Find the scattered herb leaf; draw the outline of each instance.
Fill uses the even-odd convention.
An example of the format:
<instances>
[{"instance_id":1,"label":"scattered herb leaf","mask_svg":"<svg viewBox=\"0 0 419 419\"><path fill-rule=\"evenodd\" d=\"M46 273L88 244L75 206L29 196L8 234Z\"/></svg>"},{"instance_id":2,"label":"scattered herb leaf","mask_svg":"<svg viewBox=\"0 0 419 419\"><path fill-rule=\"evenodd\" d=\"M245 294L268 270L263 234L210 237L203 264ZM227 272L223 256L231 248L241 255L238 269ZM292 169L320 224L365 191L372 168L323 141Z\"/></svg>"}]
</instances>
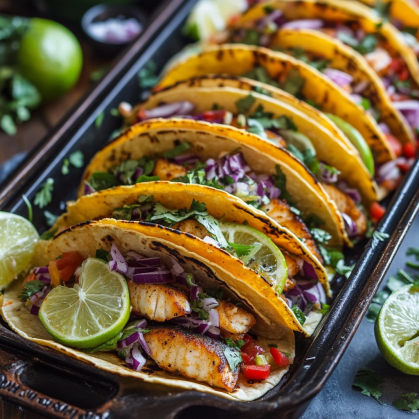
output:
<instances>
[{"instance_id":1,"label":"scattered herb leaf","mask_svg":"<svg viewBox=\"0 0 419 419\"><path fill-rule=\"evenodd\" d=\"M417 397L416 399L417 393L405 393L398 399L394 401L392 405L398 409L400 410L404 410L412 412L417 412L419 409L419 400Z\"/></svg>"},{"instance_id":2,"label":"scattered herb leaf","mask_svg":"<svg viewBox=\"0 0 419 419\"><path fill-rule=\"evenodd\" d=\"M358 371L356 375L353 383L353 387L358 390L360 390L362 394L366 395L366 396L375 398L380 404L384 404L379 400L382 394L378 387L382 382L382 381L376 372L366 367L361 367Z\"/></svg>"},{"instance_id":3,"label":"scattered herb leaf","mask_svg":"<svg viewBox=\"0 0 419 419\"><path fill-rule=\"evenodd\" d=\"M42 209L44 207L48 205L52 200L52 193L54 189L54 179L50 178L48 178L41 188L37 193L35 197L34 204L38 206Z\"/></svg>"}]
</instances>

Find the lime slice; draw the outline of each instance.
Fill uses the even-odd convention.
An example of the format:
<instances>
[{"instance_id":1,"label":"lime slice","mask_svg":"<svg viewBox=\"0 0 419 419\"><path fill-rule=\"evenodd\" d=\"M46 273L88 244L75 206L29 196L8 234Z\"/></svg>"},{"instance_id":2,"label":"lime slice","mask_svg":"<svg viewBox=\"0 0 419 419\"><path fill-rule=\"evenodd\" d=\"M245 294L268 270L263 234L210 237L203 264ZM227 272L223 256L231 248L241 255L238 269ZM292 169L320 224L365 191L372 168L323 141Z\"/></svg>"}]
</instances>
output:
<instances>
[{"instance_id":1,"label":"lime slice","mask_svg":"<svg viewBox=\"0 0 419 419\"><path fill-rule=\"evenodd\" d=\"M249 226L231 223L220 223L221 230L228 242L241 245L253 246L248 254L244 255L240 258L246 266L256 271L262 276L275 286L275 291L279 294L281 294L288 275L288 268L284 256L271 239L259 231Z\"/></svg>"},{"instance_id":2,"label":"lime slice","mask_svg":"<svg viewBox=\"0 0 419 419\"><path fill-rule=\"evenodd\" d=\"M128 286L123 276L115 271L110 271L108 264L96 258L90 258L83 262L79 283L72 288L61 286L54 288L48 295L41 306L39 313L39 317L47 330L57 341L66 345L81 348L91 348L99 345L109 340L121 331L129 319L130 313L130 303Z\"/></svg>"},{"instance_id":3,"label":"lime slice","mask_svg":"<svg viewBox=\"0 0 419 419\"><path fill-rule=\"evenodd\" d=\"M298 150L302 152L308 149L312 151L314 156L316 155L316 151L312 143L309 138L305 135L301 133L295 131L287 130L279 130L280 135L283 137L287 145L291 145L295 146Z\"/></svg>"},{"instance_id":4,"label":"lime slice","mask_svg":"<svg viewBox=\"0 0 419 419\"><path fill-rule=\"evenodd\" d=\"M4 289L14 278L28 266L34 253L35 245L39 238L39 236L33 224L23 217L13 214L4 212L0 212L0 289Z\"/></svg>"},{"instance_id":5,"label":"lime slice","mask_svg":"<svg viewBox=\"0 0 419 419\"><path fill-rule=\"evenodd\" d=\"M377 320L375 328L375 333L377 344L382 354L389 364L402 372L412 375L419 375L419 291L415 285L408 285L391 294L382 307Z\"/></svg>"}]
</instances>

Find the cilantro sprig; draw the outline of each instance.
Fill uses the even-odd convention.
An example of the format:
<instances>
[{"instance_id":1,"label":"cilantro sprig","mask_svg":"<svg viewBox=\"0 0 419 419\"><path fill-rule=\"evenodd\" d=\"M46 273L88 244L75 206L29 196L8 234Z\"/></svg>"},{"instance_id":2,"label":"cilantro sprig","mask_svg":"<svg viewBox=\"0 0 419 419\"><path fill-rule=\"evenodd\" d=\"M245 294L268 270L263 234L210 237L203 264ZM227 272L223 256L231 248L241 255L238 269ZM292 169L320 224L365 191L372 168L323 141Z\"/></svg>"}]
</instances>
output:
<instances>
[{"instance_id":1,"label":"cilantro sprig","mask_svg":"<svg viewBox=\"0 0 419 419\"><path fill-rule=\"evenodd\" d=\"M34 204L41 208L41 209L49 204L52 200L52 193L54 189L54 179L50 178L48 178L36 195L35 197Z\"/></svg>"}]
</instances>

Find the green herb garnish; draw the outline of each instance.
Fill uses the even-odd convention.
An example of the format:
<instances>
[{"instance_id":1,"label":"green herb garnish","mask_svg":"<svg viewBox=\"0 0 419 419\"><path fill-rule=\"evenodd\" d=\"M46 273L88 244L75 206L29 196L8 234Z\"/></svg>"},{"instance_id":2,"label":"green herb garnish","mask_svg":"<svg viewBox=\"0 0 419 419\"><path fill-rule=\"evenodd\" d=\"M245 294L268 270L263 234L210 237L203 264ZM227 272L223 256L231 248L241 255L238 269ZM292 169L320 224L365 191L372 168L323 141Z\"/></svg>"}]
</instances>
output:
<instances>
[{"instance_id":1,"label":"green herb garnish","mask_svg":"<svg viewBox=\"0 0 419 419\"><path fill-rule=\"evenodd\" d=\"M36 195L35 197L34 204L42 208L48 205L52 200L52 193L54 189L53 184L54 186L54 179L50 178L48 178L39 191Z\"/></svg>"},{"instance_id":2,"label":"green herb garnish","mask_svg":"<svg viewBox=\"0 0 419 419\"><path fill-rule=\"evenodd\" d=\"M374 397L380 404L384 404L379 400L382 394L378 387L382 382L382 381L376 372L370 369L365 367L361 367L358 371L355 378L352 386L356 389L361 391L361 393L369 397Z\"/></svg>"},{"instance_id":3,"label":"green herb garnish","mask_svg":"<svg viewBox=\"0 0 419 419\"><path fill-rule=\"evenodd\" d=\"M23 302L25 302L32 296L43 289L45 285L45 283L41 281L37 280L33 281L25 282L22 292L18 297Z\"/></svg>"}]
</instances>

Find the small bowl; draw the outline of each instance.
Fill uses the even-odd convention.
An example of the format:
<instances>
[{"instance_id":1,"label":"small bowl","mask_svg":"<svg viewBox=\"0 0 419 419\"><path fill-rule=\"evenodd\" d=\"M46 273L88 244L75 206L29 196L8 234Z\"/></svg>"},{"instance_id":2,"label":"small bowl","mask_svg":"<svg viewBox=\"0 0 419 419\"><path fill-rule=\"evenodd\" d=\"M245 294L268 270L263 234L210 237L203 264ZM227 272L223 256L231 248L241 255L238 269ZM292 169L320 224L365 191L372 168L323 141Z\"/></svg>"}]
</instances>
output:
<instances>
[{"instance_id":1,"label":"small bowl","mask_svg":"<svg viewBox=\"0 0 419 419\"><path fill-rule=\"evenodd\" d=\"M114 5L100 4L89 9L82 17L81 24L83 30L89 39L91 44L96 51L102 55L113 56L120 52L124 47L132 43L143 31L145 24L145 17L141 10L135 6L121 5ZM101 39L93 34L91 29L92 25L98 22L104 22L112 18L116 19L122 15L126 20L133 18L139 23L140 27L138 35L128 40L111 40Z\"/></svg>"}]
</instances>

